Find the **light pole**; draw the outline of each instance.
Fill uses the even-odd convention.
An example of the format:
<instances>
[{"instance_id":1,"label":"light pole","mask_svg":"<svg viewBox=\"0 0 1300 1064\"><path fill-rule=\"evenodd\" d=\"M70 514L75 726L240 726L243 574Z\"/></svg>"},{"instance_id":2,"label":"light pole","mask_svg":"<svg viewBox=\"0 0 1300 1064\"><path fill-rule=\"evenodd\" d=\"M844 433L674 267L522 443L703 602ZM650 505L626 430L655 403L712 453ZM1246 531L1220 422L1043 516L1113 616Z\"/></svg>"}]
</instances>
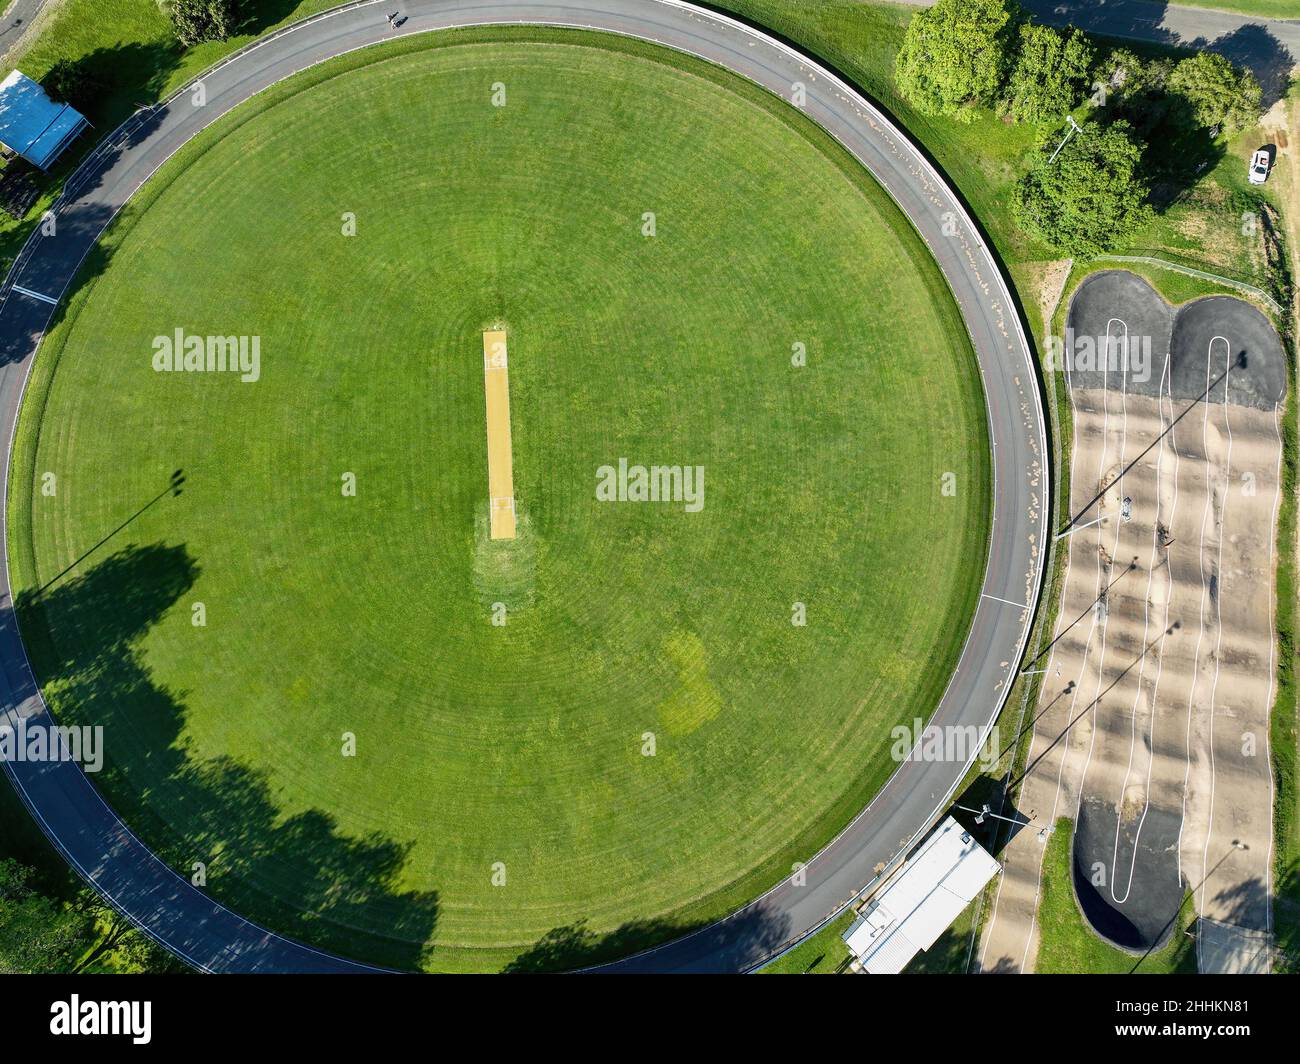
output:
<instances>
[{"instance_id":1,"label":"light pole","mask_svg":"<svg viewBox=\"0 0 1300 1064\"><path fill-rule=\"evenodd\" d=\"M1076 133L1082 132L1081 128L1075 121L1072 115L1067 115L1067 121L1070 128L1060 144L1049 159L1049 167L1060 152L1071 137Z\"/></svg>"},{"instance_id":2,"label":"light pole","mask_svg":"<svg viewBox=\"0 0 1300 1064\"><path fill-rule=\"evenodd\" d=\"M1054 539L1059 540L1071 535L1080 530L1098 524L1106 519L1110 515L1103 515L1092 521L1079 525L1073 526L1056 535Z\"/></svg>"},{"instance_id":3,"label":"light pole","mask_svg":"<svg viewBox=\"0 0 1300 1064\"><path fill-rule=\"evenodd\" d=\"M1050 667L1046 667L1042 669L1032 670L1023 670L1019 675L1028 676L1042 674L1048 672ZM1060 677L1060 668L1058 665L1054 671L1056 676Z\"/></svg>"},{"instance_id":4,"label":"light pole","mask_svg":"<svg viewBox=\"0 0 1300 1064\"><path fill-rule=\"evenodd\" d=\"M974 817L975 824L982 825L986 817L992 817L1015 824L1022 824L1020 820L1000 815L992 812L988 804L984 804L981 810L977 810L957 804L955 804L955 808L965 811L978 814Z\"/></svg>"}]
</instances>

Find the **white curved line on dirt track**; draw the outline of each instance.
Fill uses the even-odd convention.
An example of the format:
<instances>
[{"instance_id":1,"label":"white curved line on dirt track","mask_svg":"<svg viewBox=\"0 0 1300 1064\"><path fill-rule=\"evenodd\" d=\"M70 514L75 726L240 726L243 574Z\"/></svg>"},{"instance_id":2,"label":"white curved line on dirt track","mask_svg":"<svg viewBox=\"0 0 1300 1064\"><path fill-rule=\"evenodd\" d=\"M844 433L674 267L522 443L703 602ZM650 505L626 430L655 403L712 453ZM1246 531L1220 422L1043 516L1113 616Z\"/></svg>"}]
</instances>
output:
<instances>
[{"instance_id":1,"label":"white curved line on dirt track","mask_svg":"<svg viewBox=\"0 0 1300 1064\"><path fill-rule=\"evenodd\" d=\"M1123 326L1125 350L1127 351L1129 332L1127 324L1123 319L1111 318L1107 322L1106 345L1107 356L1103 361L1103 410L1105 411L1101 462L1103 469L1101 484L1104 493L1122 482L1127 442L1127 372L1121 376L1121 421L1117 462L1122 473L1116 483L1105 484L1106 456L1109 433L1108 429L1110 388L1108 384L1109 352L1112 348L1112 327L1117 321ZM1103 615L1097 669L1096 693L1088 710L1091 720L1088 749L1079 781L1075 815L1076 830L1097 730L1096 719L1104 681L1109 617L1108 595L1098 604ZM1105 533L1099 528L1099 547L1097 560L1099 597L1109 585L1110 572L1102 572L1100 538ZM1110 555L1112 570L1119 553L1119 546L1124 522L1118 514L1115 523L1115 536ZM1104 494L1098 505L1104 501Z\"/></svg>"},{"instance_id":2,"label":"white curved line on dirt track","mask_svg":"<svg viewBox=\"0 0 1300 1064\"><path fill-rule=\"evenodd\" d=\"M1134 699L1130 710L1131 720L1129 760L1120 790L1109 886L1112 899L1118 904L1125 904L1131 892L1141 834L1150 806L1152 773L1155 761L1155 734L1158 715L1158 693L1162 672L1165 639L1168 633L1174 583L1172 560L1166 555L1166 593L1161 637L1156 650L1156 674L1151 688L1149 729L1147 741L1148 757L1143 811L1135 830L1132 844L1127 885L1121 898L1115 892L1119 857L1118 852L1122 822L1122 812L1136 744L1136 716L1141 697L1146 660L1145 648L1140 663ZM1150 598L1160 547L1161 472L1163 467L1165 423L1163 404L1166 380L1171 376L1171 358L1166 356L1158 398L1159 432L1155 479L1156 500L1147 586L1144 602L1143 649L1148 645ZM1178 461L1175 450L1173 496L1165 528L1172 529L1176 513Z\"/></svg>"},{"instance_id":3,"label":"white curved line on dirt track","mask_svg":"<svg viewBox=\"0 0 1300 1064\"><path fill-rule=\"evenodd\" d=\"M1174 499L1171 509L1171 522L1167 528L1172 532L1172 516L1176 509L1179 493L1181 470L1181 457L1177 442L1172 387L1172 350L1166 360L1167 378L1159 400L1162 431L1166 423L1165 412L1166 402L1168 407L1169 443L1174 459L1173 490ZM1180 818L1179 841L1175 846L1176 872L1179 883L1183 882L1181 840L1182 822ZM1166 561L1169 571L1169 602L1171 606L1173 591L1176 585L1172 563L1172 552L1166 551ZM1190 771L1190 745L1184 750L1185 768L1185 781ZM1185 817L1186 782L1184 784L1181 817ZM1192 687L1195 683L1195 662L1193 658L1192 669ZM1168 627L1168 609L1166 615L1166 631Z\"/></svg>"},{"instance_id":4,"label":"white curved line on dirt track","mask_svg":"<svg viewBox=\"0 0 1300 1064\"><path fill-rule=\"evenodd\" d=\"M1224 425L1227 435L1227 448L1224 466L1224 491L1218 519L1219 531L1215 566L1216 591L1214 598L1216 633L1214 653L1214 671L1211 686L1207 745L1209 753L1210 785L1208 820L1202 858L1201 898L1199 911L1203 912L1205 895L1210 875L1208 858L1214 830L1214 811L1216 788L1215 733L1217 689L1220 672L1220 656L1222 641L1221 602L1226 589L1222 563L1228 499L1231 489L1232 467L1232 436L1230 423L1229 392L1232 351L1230 342L1224 337L1216 335L1211 339L1207 352L1207 368L1213 365L1214 343L1222 341L1226 349L1223 402ZM1210 498L1214 492L1207 482Z\"/></svg>"},{"instance_id":5,"label":"white curved line on dirt track","mask_svg":"<svg viewBox=\"0 0 1300 1064\"><path fill-rule=\"evenodd\" d=\"M1282 447L1281 419L1285 408L1280 402L1274 412L1273 422L1277 444L1278 463L1275 472L1275 495L1271 523L1268 533L1268 555L1265 571L1271 586L1269 600L1269 676L1265 706L1267 718L1271 724L1275 689L1276 647L1278 636L1276 624L1277 590L1274 556L1278 535L1278 526L1282 489ZM1268 833L1269 845L1265 865L1266 885L1273 866L1275 842L1275 831L1271 829ZM1273 931L1273 890L1267 892L1266 917L1266 929L1270 935ZM1264 730L1266 763L1272 766L1271 727L1266 726ZM1275 809L1276 789L1273 771L1267 771L1270 789L1269 810Z\"/></svg>"},{"instance_id":6,"label":"white curved line on dirt track","mask_svg":"<svg viewBox=\"0 0 1300 1064\"><path fill-rule=\"evenodd\" d=\"M1101 636L1098 656L1096 693L1088 710L1090 721L1089 743L1079 780L1075 814L1075 828L1074 843L1079 839L1077 830L1098 728L1097 724L1105 679L1105 667L1110 611L1108 598L1103 604L1105 616L1101 623ZM1122 491L1127 445L1127 369L1121 369L1121 423L1119 435L1118 462L1121 472L1116 481L1108 485L1103 483L1103 490L1107 491L1113 488ZM1130 331L1124 319L1112 318L1107 322L1106 347L1107 356L1103 361L1103 404L1108 416L1110 390L1108 386L1109 354L1113 347L1111 330L1114 323L1119 322L1124 328L1124 350L1128 351ZM1099 578L1099 592L1110 584L1110 576L1118 556L1124 523L1122 516L1117 514L1115 522L1115 536L1110 554L1111 570L1103 572ZM1106 433L1103 433L1103 470L1104 462ZM1101 556L1099 548L1097 564L1101 570Z\"/></svg>"},{"instance_id":7,"label":"white curved line on dirt track","mask_svg":"<svg viewBox=\"0 0 1300 1064\"><path fill-rule=\"evenodd\" d=\"M1178 840L1180 860L1179 871L1181 876L1182 837L1186 827L1186 808L1192 758L1192 727L1195 716L1195 703L1199 680L1200 654L1205 625L1205 599L1208 591L1204 563L1204 541L1207 519L1212 511L1213 489L1209 474L1209 449L1208 422L1211 405L1209 393L1212 376L1212 364L1207 348L1206 381L1202 426L1201 459L1206 468L1206 499L1202 512L1197 553L1200 588L1198 599L1198 631L1192 661L1192 678L1189 687L1185 748L1186 765L1182 792L1182 812ZM1203 856L1202 876L1205 869Z\"/></svg>"}]
</instances>

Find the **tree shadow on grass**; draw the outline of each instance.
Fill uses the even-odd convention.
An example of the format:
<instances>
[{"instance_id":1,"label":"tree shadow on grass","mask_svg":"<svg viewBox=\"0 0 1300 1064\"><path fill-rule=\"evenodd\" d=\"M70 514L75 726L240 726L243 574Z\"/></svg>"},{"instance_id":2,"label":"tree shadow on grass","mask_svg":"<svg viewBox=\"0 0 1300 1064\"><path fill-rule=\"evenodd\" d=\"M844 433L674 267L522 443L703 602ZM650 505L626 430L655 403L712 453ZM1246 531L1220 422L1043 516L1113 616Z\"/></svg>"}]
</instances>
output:
<instances>
[{"instance_id":1,"label":"tree shadow on grass","mask_svg":"<svg viewBox=\"0 0 1300 1064\"><path fill-rule=\"evenodd\" d=\"M572 924L554 928L505 967L504 972L515 974L531 974L574 971L607 963L651 947L690 931L664 921L647 920L631 922L611 932L602 934L591 930L586 919Z\"/></svg>"},{"instance_id":2,"label":"tree shadow on grass","mask_svg":"<svg viewBox=\"0 0 1300 1064\"><path fill-rule=\"evenodd\" d=\"M65 723L103 725L105 764L98 781L125 821L188 879L197 861L206 866L207 892L246 917L316 946L391 967L413 969L423 966L438 916L437 893L404 890L399 883L411 847L376 832L361 839L342 835L331 815L316 809L285 816L279 809L268 777L227 757L203 760L194 757L182 737L186 709L177 694L156 683L140 654L139 641L194 585L200 569L183 545L126 546L81 573L70 573L42 591L25 591L16 599L16 610L31 661L56 717Z\"/></svg>"},{"instance_id":3,"label":"tree shadow on grass","mask_svg":"<svg viewBox=\"0 0 1300 1064\"><path fill-rule=\"evenodd\" d=\"M83 137L86 144L111 131L140 107L152 105L159 100L173 72L180 64L184 51L176 41L149 41L124 43L97 49L68 60L39 78L48 91L62 102L69 102L95 126L95 133Z\"/></svg>"},{"instance_id":4,"label":"tree shadow on grass","mask_svg":"<svg viewBox=\"0 0 1300 1064\"><path fill-rule=\"evenodd\" d=\"M301 0L245 0L242 9L242 16L236 28L236 33L240 35L260 35L288 18L301 6ZM396 7L395 2L391 8L385 8L385 13ZM303 14L304 19L309 14Z\"/></svg>"},{"instance_id":5,"label":"tree shadow on grass","mask_svg":"<svg viewBox=\"0 0 1300 1064\"><path fill-rule=\"evenodd\" d=\"M729 972L747 971L790 944L789 917L756 903L721 922L684 923L662 919L633 920L606 934L592 931L585 920L553 929L504 968L504 972L518 974L596 970L602 973L646 973L670 971ZM663 950L654 949L672 943Z\"/></svg>"}]
</instances>

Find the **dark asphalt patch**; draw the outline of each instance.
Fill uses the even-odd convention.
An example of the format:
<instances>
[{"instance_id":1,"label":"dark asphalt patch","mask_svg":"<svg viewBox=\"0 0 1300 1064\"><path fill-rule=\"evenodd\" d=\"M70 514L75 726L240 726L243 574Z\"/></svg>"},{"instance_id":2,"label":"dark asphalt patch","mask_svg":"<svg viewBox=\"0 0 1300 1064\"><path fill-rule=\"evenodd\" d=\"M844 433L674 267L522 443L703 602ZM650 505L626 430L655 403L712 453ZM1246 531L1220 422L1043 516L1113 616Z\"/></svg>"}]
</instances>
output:
<instances>
[{"instance_id":1,"label":"dark asphalt patch","mask_svg":"<svg viewBox=\"0 0 1300 1064\"><path fill-rule=\"evenodd\" d=\"M1180 881L1178 855L1182 811L1151 807L1128 810L1122 818L1111 800L1086 795L1081 804L1073 845L1074 890L1087 921L1099 934L1125 949L1143 951L1161 944L1171 930L1188 888Z\"/></svg>"},{"instance_id":2,"label":"dark asphalt patch","mask_svg":"<svg viewBox=\"0 0 1300 1064\"><path fill-rule=\"evenodd\" d=\"M1104 388L1158 399L1163 387L1174 400L1195 400L1207 395L1210 402L1223 402L1226 387L1228 403L1271 410L1285 397L1287 362L1281 340L1265 315L1245 301L1230 296L1214 296L1193 301L1175 310L1142 278L1126 270L1110 270L1091 275L1079 287L1071 301L1064 340L1068 382L1073 389Z\"/></svg>"},{"instance_id":3,"label":"dark asphalt patch","mask_svg":"<svg viewBox=\"0 0 1300 1064\"><path fill-rule=\"evenodd\" d=\"M1080 285L1070 303L1065 341L1068 381L1073 389L1111 389L1158 399L1169 350L1175 312L1144 279L1128 271L1116 270L1093 274Z\"/></svg>"},{"instance_id":4,"label":"dark asphalt patch","mask_svg":"<svg viewBox=\"0 0 1300 1064\"><path fill-rule=\"evenodd\" d=\"M1208 397L1211 402L1223 402L1225 388L1228 403L1270 410L1282 401L1286 391L1287 363L1281 341L1267 317L1256 308L1234 297L1215 296L1185 304L1175 319L1171 345L1171 391L1176 398L1199 396L1207 387L1207 367L1211 382L1224 379L1212 387Z\"/></svg>"}]
</instances>

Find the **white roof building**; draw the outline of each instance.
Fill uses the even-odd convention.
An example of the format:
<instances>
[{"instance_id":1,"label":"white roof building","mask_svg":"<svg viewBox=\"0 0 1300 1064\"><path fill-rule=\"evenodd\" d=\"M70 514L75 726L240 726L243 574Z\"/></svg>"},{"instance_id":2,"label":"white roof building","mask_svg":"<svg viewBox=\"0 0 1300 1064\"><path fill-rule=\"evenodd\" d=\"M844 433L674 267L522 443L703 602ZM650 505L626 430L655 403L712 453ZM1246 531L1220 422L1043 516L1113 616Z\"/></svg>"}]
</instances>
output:
<instances>
[{"instance_id":1,"label":"white roof building","mask_svg":"<svg viewBox=\"0 0 1300 1064\"><path fill-rule=\"evenodd\" d=\"M877 896L873 898L842 937L864 970L875 975L900 973L917 953L928 949L1001 868L998 862L953 819L947 816Z\"/></svg>"}]
</instances>

